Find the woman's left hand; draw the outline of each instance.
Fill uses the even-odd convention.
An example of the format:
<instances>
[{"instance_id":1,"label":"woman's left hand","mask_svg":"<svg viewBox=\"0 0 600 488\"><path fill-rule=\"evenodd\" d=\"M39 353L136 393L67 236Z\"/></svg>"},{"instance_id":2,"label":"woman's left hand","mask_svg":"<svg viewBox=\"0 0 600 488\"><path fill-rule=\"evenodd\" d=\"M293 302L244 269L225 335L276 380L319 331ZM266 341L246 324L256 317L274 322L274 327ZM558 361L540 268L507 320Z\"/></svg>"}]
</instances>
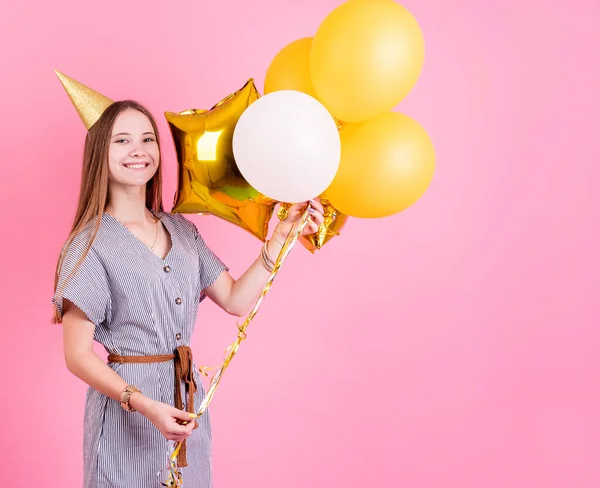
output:
<instances>
[{"instance_id":1,"label":"woman's left hand","mask_svg":"<svg viewBox=\"0 0 600 488\"><path fill-rule=\"evenodd\" d=\"M281 240L282 243L293 226L300 220L305 211L308 204L310 204L310 214L306 225L303 230L302 235L308 235L316 233L319 227L324 221L324 210L322 204L317 200L312 200L309 202L305 202L292 205L287 211L287 215L285 219L280 221L277 225L274 231Z\"/></svg>"}]
</instances>

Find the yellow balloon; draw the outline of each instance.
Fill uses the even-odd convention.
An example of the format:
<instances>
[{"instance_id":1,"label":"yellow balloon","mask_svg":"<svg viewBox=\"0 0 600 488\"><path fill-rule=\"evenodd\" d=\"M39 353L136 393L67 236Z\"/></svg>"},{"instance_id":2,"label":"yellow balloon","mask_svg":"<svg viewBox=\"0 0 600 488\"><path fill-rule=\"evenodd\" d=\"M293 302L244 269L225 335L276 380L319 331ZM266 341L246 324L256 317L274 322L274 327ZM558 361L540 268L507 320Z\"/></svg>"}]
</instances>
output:
<instances>
[{"instance_id":1,"label":"yellow balloon","mask_svg":"<svg viewBox=\"0 0 600 488\"><path fill-rule=\"evenodd\" d=\"M305 37L292 42L283 48L273 59L266 73L264 89L265 94L281 90L296 90L317 98L310 76L309 61L312 42L312 37Z\"/></svg>"},{"instance_id":2,"label":"yellow balloon","mask_svg":"<svg viewBox=\"0 0 600 488\"><path fill-rule=\"evenodd\" d=\"M435 151L431 140L421 125L411 118L403 114L392 112L388 112L371 120L355 124L349 123L343 125L340 134L342 146L341 162L335 178L326 193L332 205L341 212L351 217L370 218L378 218L388 216L404 210L416 202L427 189L433 177L435 166Z\"/></svg>"},{"instance_id":3,"label":"yellow balloon","mask_svg":"<svg viewBox=\"0 0 600 488\"><path fill-rule=\"evenodd\" d=\"M381 114L395 107L412 89L421 73L424 60L424 39L418 23L408 10L391 0L350 0L333 10L322 23L313 39L310 60L311 79L319 99L335 117L346 122L360 122Z\"/></svg>"}]
</instances>

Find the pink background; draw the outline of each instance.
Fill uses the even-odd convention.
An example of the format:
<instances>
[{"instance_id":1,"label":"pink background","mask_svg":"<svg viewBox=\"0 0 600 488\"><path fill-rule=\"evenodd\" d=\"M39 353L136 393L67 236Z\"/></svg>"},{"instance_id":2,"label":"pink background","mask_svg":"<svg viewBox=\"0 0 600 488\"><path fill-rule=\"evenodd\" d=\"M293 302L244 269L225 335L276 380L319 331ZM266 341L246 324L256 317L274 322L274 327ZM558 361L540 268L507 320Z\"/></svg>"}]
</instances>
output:
<instances>
[{"instance_id":1,"label":"pink background","mask_svg":"<svg viewBox=\"0 0 600 488\"><path fill-rule=\"evenodd\" d=\"M425 32L427 55L421 80L398 109L417 119L430 133L438 154L436 177L427 193L412 209L391 218L370 221L353 219L340 236L314 256L299 247L291 254L213 401L215 487L383 487L438 488L597 487L600 483L598 247L600 152L597 141L600 61L597 23L600 7L596 1L405 0ZM82 419L85 385L67 372L62 358L61 327L49 324L54 265L75 211L85 130L52 70L56 68L112 98L134 98L149 106L160 122L164 147L166 207L171 208L176 166L173 147L162 112L209 107L254 76L260 89L270 60L285 43L313 33L340 0L159 1L24 1L4 2L0 10L0 116L2 240L2 384L0 464L4 483L18 475L24 487L75 487L81 484ZM239 229L213 217L192 216L210 245L239 275L258 254L261 243ZM202 306L193 345L198 362L218 365L235 332L235 321L210 304Z\"/></svg>"}]
</instances>

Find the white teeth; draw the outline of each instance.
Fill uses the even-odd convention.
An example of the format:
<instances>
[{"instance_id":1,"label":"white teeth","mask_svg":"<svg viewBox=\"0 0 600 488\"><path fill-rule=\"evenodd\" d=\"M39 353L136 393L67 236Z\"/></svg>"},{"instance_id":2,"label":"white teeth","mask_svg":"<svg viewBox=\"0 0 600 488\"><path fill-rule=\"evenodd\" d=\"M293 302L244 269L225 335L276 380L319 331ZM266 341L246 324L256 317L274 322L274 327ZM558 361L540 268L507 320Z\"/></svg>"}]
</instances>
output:
<instances>
[{"instance_id":1,"label":"white teeth","mask_svg":"<svg viewBox=\"0 0 600 488\"><path fill-rule=\"evenodd\" d=\"M142 163L140 164L128 164L124 165L128 168L133 169L142 169L146 167L147 166L146 163Z\"/></svg>"}]
</instances>

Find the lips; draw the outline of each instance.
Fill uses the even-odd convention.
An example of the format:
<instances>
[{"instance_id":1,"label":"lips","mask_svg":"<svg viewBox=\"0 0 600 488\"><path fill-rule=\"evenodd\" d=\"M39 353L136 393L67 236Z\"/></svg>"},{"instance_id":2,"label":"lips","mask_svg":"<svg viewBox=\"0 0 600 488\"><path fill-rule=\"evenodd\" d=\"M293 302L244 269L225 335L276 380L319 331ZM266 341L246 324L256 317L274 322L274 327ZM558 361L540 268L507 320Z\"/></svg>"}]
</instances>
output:
<instances>
[{"instance_id":1,"label":"lips","mask_svg":"<svg viewBox=\"0 0 600 488\"><path fill-rule=\"evenodd\" d=\"M150 162L144 161L141 162L139 161L137 162L127 163L123 163L123 166L131 170L143 170L150 166Z\"/></svg>"}]
</instances>

